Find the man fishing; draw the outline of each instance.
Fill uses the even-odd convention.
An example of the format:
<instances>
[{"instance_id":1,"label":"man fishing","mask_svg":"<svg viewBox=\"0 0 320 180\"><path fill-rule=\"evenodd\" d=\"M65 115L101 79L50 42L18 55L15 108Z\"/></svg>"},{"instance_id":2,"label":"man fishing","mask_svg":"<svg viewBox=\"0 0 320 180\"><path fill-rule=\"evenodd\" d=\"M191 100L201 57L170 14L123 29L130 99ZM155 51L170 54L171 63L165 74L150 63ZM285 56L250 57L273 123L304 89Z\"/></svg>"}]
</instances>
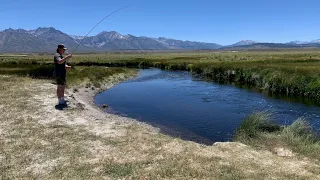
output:
<instances>
[{"instance_id":1,"label":"man fishing","mask_svg":"<svg viewBox=\"0 0 320 180\"><path fill-rule=\"evenodd\" d=\"M61 44L57 46L56 54L54 55L55 73L56 80L57 86L57 93L58 101L59 105L66 105L66 102L64 98L64 94L66 85L66 69L70 69L72 67L68 65L67 65L66 61L72 57L72 54L70 54L65 57L62 56L67 48L62 44Z\"/></svg>"},{"instance_id":2,"label":"man fishing","mask_svg":"<svg viewBox=\"0 0 320 180\"><path fill-rule=\"evenodd\" d=\"M59 105L66 105L66 102L64 98L64 93L66 85L66 69L72 68L66 64L66 60L72 58L72 53L74 53L77 49L82 43L85 38L101 23L107 18L113 14L123 9L130 7L131 6L126 6L114 11L106 16L93 27L88 33L80 42L72 52L71 54L70 54L65 57L62 56L62 54L64 54L66 49L67 49L63 44L59 45L58 44L57 52L54 56L55 70L56 79L57 83L57 94Z\"/></svg>"}]
</instances>

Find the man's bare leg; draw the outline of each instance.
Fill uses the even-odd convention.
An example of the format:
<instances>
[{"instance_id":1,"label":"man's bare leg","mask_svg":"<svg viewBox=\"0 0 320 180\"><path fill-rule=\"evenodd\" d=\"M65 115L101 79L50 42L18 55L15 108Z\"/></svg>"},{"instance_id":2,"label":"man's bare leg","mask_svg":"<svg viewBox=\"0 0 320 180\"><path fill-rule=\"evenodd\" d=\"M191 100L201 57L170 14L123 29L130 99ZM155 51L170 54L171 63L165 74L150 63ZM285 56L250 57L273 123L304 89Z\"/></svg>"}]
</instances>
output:
<instances>
[{"instance_id":1,"label":"man's bare leg","mask_svg":"<svg viewBox=\"0 0 320 180\"><path fill-rule=\"evenodd\" d=\"M61 102L61 101L64 97L64 93L65 85L58 85L57 88L57 95L59 103Z\"/></svg>"},{"instance_id":2,"label":"man's bare leg","mask_svg":"<svg viewBox=\"0 0 320 180\"><path fill-rule=\"evenodd\" d=\"M65 100L64 97L66 85L63 85L62 87L61 96L63 99L64 100Z\"/></svg>"},{"instance_id":3,"label":"man's bare leg","mask_svg":"<svg viewBox=\"0 0 320 180\"><path fill-rule=\"evenodd\" d=\"M59 85L57 85L57 89L56 92L58 100L59 102L60 96L59 98L60 94L60 90Z\"/></svg>"}]
</instances>

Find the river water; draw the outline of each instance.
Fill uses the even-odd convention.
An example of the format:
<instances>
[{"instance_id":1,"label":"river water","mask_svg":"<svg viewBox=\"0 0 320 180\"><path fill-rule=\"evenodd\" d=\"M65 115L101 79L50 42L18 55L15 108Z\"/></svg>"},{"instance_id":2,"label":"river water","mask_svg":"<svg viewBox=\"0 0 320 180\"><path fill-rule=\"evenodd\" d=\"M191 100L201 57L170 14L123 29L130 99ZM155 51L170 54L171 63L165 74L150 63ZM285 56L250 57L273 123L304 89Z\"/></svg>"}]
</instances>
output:
<instances>
[{"instance_id":1,"label":"river water","mask_svg":"<svg viewBox=\"0 0 320 180\"><path fill-rule=\"evenodd\" d=\"M94 98L97 105L107 104L111 107L106 111L113 113L133 118L147 123L160 128L162 132L176 137L201 143L210 144L217 142L231 141L235 131L239 126L244 118L254 112L262 111L266 111L271 113L274 120L278 123L284 125L290 124L299 117L303 117L309 120L312 125L316 130L320 128L320 107L309 103L299 103L294 99L286 98L283 100L279 97L273 98L265 94L229 85L223 85L204 81L192 76L187 72L179 72L165 71L157 69L149 69L145 70L140 70L139 74L136 78L120 84L106 91L99 94Z\"/></svg>"}]
</instances>

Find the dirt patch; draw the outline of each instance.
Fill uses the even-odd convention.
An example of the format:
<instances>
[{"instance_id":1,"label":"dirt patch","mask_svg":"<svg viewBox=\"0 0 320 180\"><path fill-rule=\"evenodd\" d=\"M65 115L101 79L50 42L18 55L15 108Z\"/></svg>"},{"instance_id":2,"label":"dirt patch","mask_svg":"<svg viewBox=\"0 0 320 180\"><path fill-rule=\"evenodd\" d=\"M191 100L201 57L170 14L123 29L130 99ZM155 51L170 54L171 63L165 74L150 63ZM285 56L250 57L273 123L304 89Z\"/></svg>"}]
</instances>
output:
<instances>
[{"instance_id":1,"label":"dirt patch","mask_svg":"<svg viewBox=\"0 0 320 180\"><path fill-rule=\"evenodd\" d=\"M285 157L290 157L294 156L294 154L291 150L283 148L275 148L274 150L278 156Z\"/></svg>"}]
</instances>

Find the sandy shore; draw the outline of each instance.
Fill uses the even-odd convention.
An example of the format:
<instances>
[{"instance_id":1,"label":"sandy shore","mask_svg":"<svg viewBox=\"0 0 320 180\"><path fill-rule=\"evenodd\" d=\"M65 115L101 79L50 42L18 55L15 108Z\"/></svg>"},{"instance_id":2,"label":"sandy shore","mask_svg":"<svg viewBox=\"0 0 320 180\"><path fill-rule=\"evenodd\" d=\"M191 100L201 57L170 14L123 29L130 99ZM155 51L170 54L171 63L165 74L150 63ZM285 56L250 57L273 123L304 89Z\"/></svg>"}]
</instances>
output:
<instances>
[{"instance_id":1,"label":"sandy shore","mask_svg":"<svg viewBox=\"0 0 320 180\"><path fill-rule=\"evenodd\" d=\"M112 114L105 112L103 107L99 107L94 103L94 99L95 95L110 88L111 88L117 84L122 82L129 78L124 74L120 74L109 78L106 83L102 84L101 88L96 88L92 86L88 87L82 86L78 88L67 89L66 96L69 101L68 106L69 109L77 109L81 113L76 115L79 116L71 122L67 119L66 123L71 123L77 125L88 125L91 123L98 123L95 129L99 135L102 133L106 135L120 136L124 134L120 131L114 131L109 128L116 124L122 126L129 126L134 124L145 127L153 133L158 133L159 129L153 127L130 118L120 116ZM98 128L99 124L104 126Z\"/></svg>"}]
</instances>

